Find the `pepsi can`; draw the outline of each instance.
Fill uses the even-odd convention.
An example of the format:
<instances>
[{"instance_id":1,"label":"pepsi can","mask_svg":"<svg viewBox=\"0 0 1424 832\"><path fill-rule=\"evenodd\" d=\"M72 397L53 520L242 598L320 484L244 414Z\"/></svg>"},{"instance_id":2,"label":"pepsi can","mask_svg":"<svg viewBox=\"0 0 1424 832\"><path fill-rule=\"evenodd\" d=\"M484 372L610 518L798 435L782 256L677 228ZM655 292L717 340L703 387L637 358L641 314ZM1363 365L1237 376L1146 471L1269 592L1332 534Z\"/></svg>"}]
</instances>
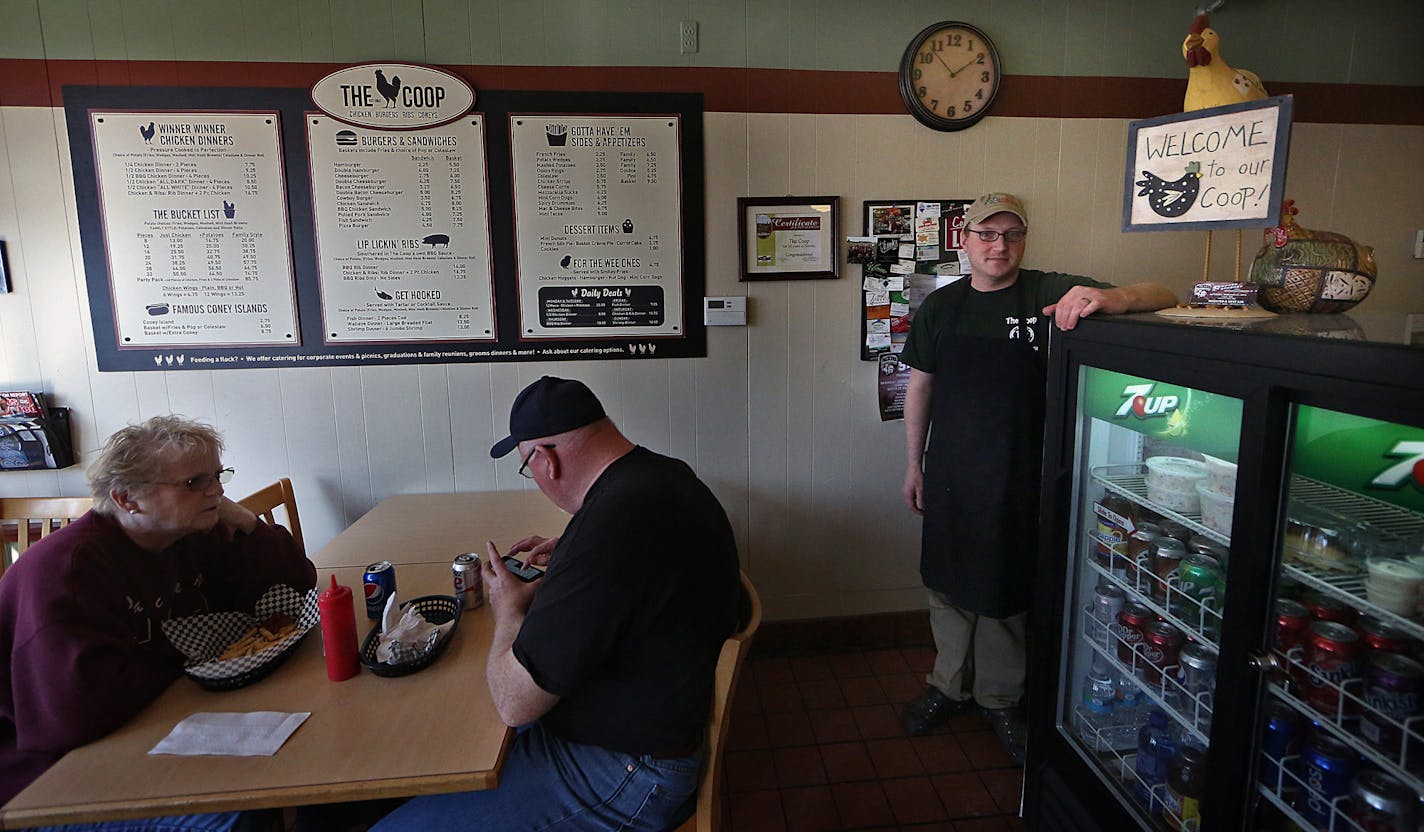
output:
<instances>
[{"instance_id":1,"label":"pepsi can","mask_svg":"<svg viewBox=\"0 0 1424 832\"><path fill-rule=\"evenodd\" d=\"M1350 794L1358 766L1356 753L1344 742L1322 733L1318 733L1305 743L1300 759L1301 777L1307 788L1304 798L1297 805L1304 818L1320 828L1329 828L1332 816L1332 802Z\"/></svg>"},{"instance_id":2,"label":"pepsi can","mask_svg":"<svg viewBox=\"0 0 1424 832\"><path fill-rule=\"evenodd\" d=\"M368 619L377 620L382 617L388 598L396 593L395 567L388 560L369 564L363 578L365 601Z\"/></svg>"},{"instance_id":3,"label":"pepsi can","mask_svg":"<svg viewBox=\"0 0 1424 832\"><path fill-rule=\"evenodd\" d=\"M452 564L453 584L455 596L460 600L463 609L468 610L480 607L483 603L481 565L477 553L464 553L456 556Z\"/></svg>"},{"instance_id":4,"label":"pepsi can","mask_svg":"<svg viewBox=\"0 0 1424 832\"><path fill-rule=\"evenodd\" d=\"M1290 779L1280 777L1280 762L1297 751L1303 722L1292 707L1283 702L1272 700L1267 707L1267 720L1262 745L1263 757L1260 778L1271 790L1278 793L1291 785Z\"/></svg>"}]
</instances>

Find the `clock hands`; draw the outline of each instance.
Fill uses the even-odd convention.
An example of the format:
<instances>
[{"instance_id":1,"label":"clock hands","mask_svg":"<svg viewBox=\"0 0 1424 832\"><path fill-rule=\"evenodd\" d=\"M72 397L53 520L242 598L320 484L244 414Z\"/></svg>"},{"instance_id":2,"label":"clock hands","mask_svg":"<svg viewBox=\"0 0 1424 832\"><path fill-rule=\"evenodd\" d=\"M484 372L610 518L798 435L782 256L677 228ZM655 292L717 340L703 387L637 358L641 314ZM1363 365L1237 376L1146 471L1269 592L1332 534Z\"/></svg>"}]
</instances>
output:
<instances>
[{"instance_id":1,"label":"clock hands","mask_svg":"<svg viewBox=\"0 0 1424 832\"><path fill-rule=\"evenodd\" d=\"M951 78L957 77L958 73L972 65L978 60L978 55L957 69L951 69L943 60L937 51L930 53L935 57L948 72Z\"/></svg>"}]
</instances>

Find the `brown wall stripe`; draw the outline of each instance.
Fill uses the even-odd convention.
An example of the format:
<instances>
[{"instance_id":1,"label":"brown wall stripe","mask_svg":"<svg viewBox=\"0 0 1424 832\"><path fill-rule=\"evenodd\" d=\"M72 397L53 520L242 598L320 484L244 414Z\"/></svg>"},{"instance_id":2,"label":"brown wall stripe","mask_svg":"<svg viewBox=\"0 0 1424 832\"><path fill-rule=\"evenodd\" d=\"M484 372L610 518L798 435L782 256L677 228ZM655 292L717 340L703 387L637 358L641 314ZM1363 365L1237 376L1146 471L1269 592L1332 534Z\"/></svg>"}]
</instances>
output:
<instances>
[{"instance_id":1,"label":"brown wall stripe","mask_svg":"<svg viewBox=\"0 0 1424 832\"><path fill-rule=\"evenodd\" d=\"M648 67L446 66L480 89L651 92L703 92L707 112L845 114L904 114L895 73L728 68ZM0 59L0 106L62 106L61 88L68 84L93 85L307 87L328 73L348 64L308 63ZM1007 75L991 114L1011 117L1140 119L1180 112L1185 79ZM1424 125L1424 87L1408 86L1267 82L1272 95L1294 94L1296 122Z\"/></svg>"}]
</instances>

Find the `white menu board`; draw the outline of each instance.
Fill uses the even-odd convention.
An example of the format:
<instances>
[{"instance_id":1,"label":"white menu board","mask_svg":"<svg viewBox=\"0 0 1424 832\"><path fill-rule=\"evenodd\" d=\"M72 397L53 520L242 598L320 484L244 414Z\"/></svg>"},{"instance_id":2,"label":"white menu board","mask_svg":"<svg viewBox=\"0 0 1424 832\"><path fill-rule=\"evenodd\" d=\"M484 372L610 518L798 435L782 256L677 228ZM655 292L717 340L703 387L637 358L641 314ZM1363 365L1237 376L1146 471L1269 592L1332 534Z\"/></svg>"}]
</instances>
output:
<instances>
[{"instance_id":1,"label":"white menu board","mask_svg":"<svg viewBox=\"0 0 1424 832\"><path fill-rule=\"evenodd\" d=\"M483 116L473 114L441 127L402 131L386 131L348 125L322 115L310 115L306 119L325 343L391 343L425 341L493 341L495 337Z\"/></svg>"},{"instance_id":2,"label":"white menu board","mask_svg":"<svg viewBox=\"0 0 1424 832\"><path fill-rule=\"evenodd\" d=\"M683 309L679 116L672 116L510 115L521 339L682 335Z\"/></svg>"},{"instance_id":3,"label":"white menu board","mask_svg":"<svg viewBox=\"0 0 1424 832\"><path fill-rule=\"evenodd\" d=\"M243 346L299 343L278 116L277 112L107 112L91 111L90 122L118 348Z\"/></svg>"}]
</instances>

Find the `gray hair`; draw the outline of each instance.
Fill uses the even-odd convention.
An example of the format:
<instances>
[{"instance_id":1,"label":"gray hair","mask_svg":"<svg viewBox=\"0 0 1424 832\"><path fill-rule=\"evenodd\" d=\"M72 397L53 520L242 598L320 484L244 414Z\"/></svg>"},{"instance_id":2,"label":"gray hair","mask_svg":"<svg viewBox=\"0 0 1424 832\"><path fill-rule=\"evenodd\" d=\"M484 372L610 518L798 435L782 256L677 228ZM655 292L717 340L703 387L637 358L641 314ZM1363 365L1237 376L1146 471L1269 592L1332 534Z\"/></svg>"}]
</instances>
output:
<instances>
[{"instance_id":1,"label":"gray hair","mask_svg":"<svg viewBox=\"0 0 1424 832\"><path fill-rule=\"evenodd\" d=\"M211 425L171 415L153 417L138 425L130 425L112 433L87 473L96 512L112 516L120 510L109 495L111 491L135 491L144 483L160 475L164 466L175 458L198 453L214 453L220 455L225 445L221 436Z\"/></svg>"}]
</instances>

